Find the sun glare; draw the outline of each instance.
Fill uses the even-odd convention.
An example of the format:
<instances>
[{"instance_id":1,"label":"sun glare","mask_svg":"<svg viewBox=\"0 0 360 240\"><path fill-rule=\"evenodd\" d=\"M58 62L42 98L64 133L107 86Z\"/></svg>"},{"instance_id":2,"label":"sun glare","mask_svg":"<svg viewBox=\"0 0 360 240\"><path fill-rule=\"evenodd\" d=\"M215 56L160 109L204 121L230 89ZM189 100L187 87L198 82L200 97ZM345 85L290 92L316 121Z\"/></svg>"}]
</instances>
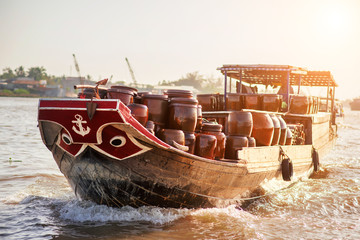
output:
<instances>
[{"instance_id":1,"label":"sun glare","mask_svg":"<svg viewBox=\"0 0 360 240\"><path fill-rule=\"evenodd\" d=\"M347 32L351 24L349 20L349 17L344 6L338 5L333 5L322 8L322 10L319 14L319 17L318 26L323 34L328 35L335 36L339 34L343 34Z\"/></svg>"}]
</instances>

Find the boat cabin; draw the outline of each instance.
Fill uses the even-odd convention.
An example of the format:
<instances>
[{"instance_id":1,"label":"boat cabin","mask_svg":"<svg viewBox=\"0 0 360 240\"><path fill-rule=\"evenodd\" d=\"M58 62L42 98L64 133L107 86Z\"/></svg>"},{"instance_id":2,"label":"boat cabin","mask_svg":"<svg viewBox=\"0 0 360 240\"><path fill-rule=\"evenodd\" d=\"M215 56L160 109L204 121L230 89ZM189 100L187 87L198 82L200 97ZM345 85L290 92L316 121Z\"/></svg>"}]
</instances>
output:
<instances>
[{"instance_id":1,"label":"boat cabin","mask_svg":"<svg viewBox=\"0 0 360 240\"><path fill-rule=\"evenodd\" d=\"M327 135L317 131L324 131L328 130L328 125L330 120L335 126L335 99L334 99L336 83L333 77L329 71L309 71L303 68L286 65L224 65L218 69L224 76L224 94L198 94L199 104L203 105L203 118L212 118L224 125L224 130L225 134L229 135L228 128L229 114L235 111L245 111L274 114L283 118L292 131L293 139L292 144L316 144L321 137ZM321 98L317 96L305 95L302 90L307 87L318 87L325 88L327 93L326 97ZM325 111L320 109L321 103L325 105ZM242 91L245 85L247 91Z\"/></svg>"}]
</instances>

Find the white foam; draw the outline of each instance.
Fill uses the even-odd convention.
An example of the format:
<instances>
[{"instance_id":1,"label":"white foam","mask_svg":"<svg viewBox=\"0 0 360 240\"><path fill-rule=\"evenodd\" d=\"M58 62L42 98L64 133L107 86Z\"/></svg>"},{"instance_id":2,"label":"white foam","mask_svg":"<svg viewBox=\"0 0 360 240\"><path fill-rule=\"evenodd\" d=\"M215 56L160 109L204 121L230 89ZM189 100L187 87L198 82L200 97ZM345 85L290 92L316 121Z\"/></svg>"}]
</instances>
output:
<instances>
[{"instance_id":1,"label":"white foam","mask_svg":"<svg viewBox=\"0 0 360 240\"><path fill-rule=\"evenodd\" d=\"M114 208L96 204L88 201L81 201L73 200L64 205L60 210L60 218L76 222L88 222L86 221L94 222L92 221L101 222L124 222L145 221L150 222L156 224L165 224L174 221L187 215L188 209L167 209L156 207L145 207L135 208L127 206L120 208Z\"/></svg>"},{"instance_id":2,"label":"white foam","mask_svg":"<svg viewBox=\"0 0 360 240\"><path fill-rule=\"evenodd\" d=\"M257 217L248 212L242 210L238 208L239 207L235 205L231 205L225 208L211 208L192 210L189 215L196 216L217 216L222 217L220 216L226 217L230 217L238 219L256 219Z\"/></svg>"}]
</instances>

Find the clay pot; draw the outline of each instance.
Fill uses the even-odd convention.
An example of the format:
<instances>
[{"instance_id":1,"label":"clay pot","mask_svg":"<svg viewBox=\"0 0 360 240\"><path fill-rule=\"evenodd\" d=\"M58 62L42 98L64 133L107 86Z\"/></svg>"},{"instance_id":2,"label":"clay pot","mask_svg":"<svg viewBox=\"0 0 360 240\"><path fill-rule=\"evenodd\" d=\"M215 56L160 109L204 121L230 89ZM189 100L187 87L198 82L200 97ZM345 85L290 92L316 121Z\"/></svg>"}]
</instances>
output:
<instances>
[{"instance_id":1,"label":"clay pot","mask_svg":"<svg viewBox=\"0 0 360 240\"><path fill-rule=\"evenodd\" d=\"M214 154L215 159L223 159L225 154L225 148L226 136L222 131L222 125L218 124L205 123L202 125L201 132L202 133L212 135L213 135L216 137L217 141L215 149Z\"/></svg>"},{"instance_id":2,"label":"clay pot","mask_svg":"<svg viewBox=\"0 0 360 240\"><path fill-rule=\"evenodd\" d=\"M274 131L274 126L273 122L271 118L268 113L254 112L250 112L252 113L253 121L253 128L251 136L255 138L258 147L259 146L269 146L271 145Z\"/></svg>"},{"instance_id":3,"label":"clay pot","mask_svg":"<svg viewBox=\"0 0 360 240\"><path fill-rule=\"evenodd\" d=\"M216 147L217 139L214 135L204 134L205 133L200 133L196 135L195 151L195 155L206 158L210 159L214 159L214 152Z\"/></svg>"},{"instance_id":4,"label":"clay pot","mask_svg":"<svg viewBox=\"0 0 360 240\"><path fill-rule=\"evenodd\" d=\"M256 147L256 142L255 138L251 137L247 137L248 139L248 147Z\"/></svg>"},{"instance_id":5,"label":"clay pot","mask_svg":"<svg viewBox=\"0 0 360 240\"><path fill-rule=\"evenodd\" d=\"M241 94L235 93L228 93L227 95L226 110L231 111L238 111L242 110L243 107Z\"/></svg>"},{"instance_id":6,"label":"clay pot","mask_svg":"<svg viewBox=\"0 0 360 240\"><path fill-rule=\"evenodd\" d=\"M107 90L107 98L110 99L119 99L126 105L128 105L133 102L134 92L130 90L118 88L113 88L114 86Z\"/></svg>"},{"instance_id":7,"label":"clay pot","mask_svg":"<svg viewBox=\"0 0 360 240\"><path fill-rule=\"evenodd\" d=\"M195 130L197 119L197 106L198 102L196 99L190 98L173 98L170 100L169 109L169 115L168 124L169 128L174 129L179 129L188 132L194 132Z\"/></svg>"},{"instance_id":8,"label":"clay pot","mask_svg":"<svg viewBox=\"0 0 360 240\"><path fill-rule=\"evenodd\" d=\"M286 138L285 145L292 145L292 137L293 139L292 133L289 127L287 127L286 134Z\"/></svg>"},{"instance_id":9,"label":"clay pot","mask_svg":"<svg viewBox=\"0 0 360 240\"><path fill-rule=\"evenodd\" d=\"M216 94L217 103L216 108L217 111L221 111L225 110L225 107L227 107L223 105L225 104L224 102L224 94Z\"/></svg>"},{"instance_id":10,"label":"clay pot","mask_svg":"<svg viewBox=\"0 0 360 240\"><path fill-rule=\"evenodd\" d=\"M141 124L142 124L144 127L148 119L148 108L146 105L134 103L132 103L127 106L130 110L131 111L131 115Z\"/></svg>"},{"instance_id":11,"label":"clay pot","mask_svg":"<svg viewBox=\"0 0 360 240\"><path fill-rule=\"evenodd\" d=\"M164 94L168 95L168 97L169 99L174 98L192 98L193 96L193 95L192 91L188 90L169 89L164 92Z\"/></svg>"},{"instance_id":12,"label":"clay pot","mask_svg":"<svg viewBox=\"0 0 360 240\"><path fill-rule=\"evenodd\" d=\"M270 114L270 116L273 122L274 127L274 131L272 140L271 145L277 145L279 144L280 134L281 128L280 121L274 114Z\"/></svg>"},{"instance_id":13,"label":"clay pot","mask_svg":"<svg viewBox=\"0 0 360 240\"><path fill-rule=\"evenodd\" d=\"M243 147L248 147L248 138L244 136L228 136L226 141L225 158L228 159L237 159L237 151L243 149Z\"/></svg>"},{"instance_id":14,"label":"clay pot","mask_svg":"<svg viewBox=\"0 0 360 240\"><path fill-rule=\"evenodd\" d=\"M201 130L202 120L202 107L203 106L199 105L197 107L197 118L196 129L195 127L196 132L199 132Z\"/></svg>"},{"instance_id":15,"label":"clay pot","mask_svg":"<svg viewBox=\"0 0 360 240\"><path fill-rule=\"evenodd\" d=\"M290 106L289 111L290 113L299 114L305 114L309 113L310 105L310 99L308 96L294 95L292 95L290 101Z\"/></svg>"},{"instance_id":16,"label":"clay pot","mask_svg":"<svg viewBox=\"0 0 360 240\"><path fill-rule=\"evenodd\" d=\"M217 98L217 94L198 94L197 97L198 102L202 107L202 111L216 111L217 109L218 102Z\"/></svg>"},{"instance_id":17,"label":"clay pot","mask_svg":"<svg viewBox=\"0 0 360 240\"><path fill-rule=\"evenodd\" d=\"M277 144L281 145L285 145L286 139L286 133L287 125L284 119L279 115L277 116L280 123L280 132L279 143Z\"/></svg>"},{"instance_id":18,"label":"clay pot","mask_svg":"<svg viewBox=\"0 0 360 240\"><path fill-rule=\"evenodd\" d=\"M185 138L185 146L188 146L189 148L187 152L189 153L194 154L195 150L195 147L196 137L194 133L184 132Z\"/></svg>"},{"instance_id":19,"label":"clay pot","mask_svg":"<svg viewBox=\"0 0 360 240\"><path fill-rule=\"evenodd\" d=\"M253 118L251 112L235 111L234 112L230 112L228 118L228 134L231 135L235 135L250 136L253 128Z\"/></svg>"},{"instance_id":20,"label":"clay pot","mask_svg":"<svg viewBox=\"0 0 360 240\"><path fill-rule=\"evenodd\" d=\"M245 109L249 109L260 110L261 108L261 95L259 94L242 94L241 99L242 97L243 108Z\"/></svg>"},{"instance_id":21,"label":"clay pot","mask_svg":"<svg viewBox=\"0 0 360 240\"><path fill-rule=\"evenodd\" d=\"M109 90L108 88L108 93L110 90L110 94L107 95L109 99L109 96L111 96L111 98L119 99L126 105L133 103L133 102L138 90L135 88L126 86L118 85L113 85Z\"/></svg>"},{"instance_id":22,"label":"clay pot","mask_svg":"<svg viewBox=\"0 0 360 240\"><path fill-rule=\"evenodd\" d=\"M282 102L282 96L277 94L263 94L261 97L261 109L265 111L278 112L280 111Z\"/></svg>"},{"instance_id":23,"label":"clay pot","mask_svg":"<svg viewBox=\"0 0 360 240\"><path fill-rule=\"evenodd\" d=\"M157 137L163 141L164 142L172 146L174 146L174 141L179 144L181 145L185 145L185 136L183 131L175 129L162 129L157 133Z\"/></svg>"},{"instance_id":24,"label":"clay pot","mask_svg":"<svg viewBox=\"0 0 360 240\"><path fill-rule=\"evenodd\" d=\"M114 85L110 87L112 88L110 89L123 89L131 91L135 94L139 91L135 88L121 85Z\"/></svg>"},{"instance_id":25,"label":"clay pot","mask_svg":"<svg viewBox=\"0 0 360 240\"><path fill-rule=\"evenodd\" d=\"M165 123L167 119L168 111L168 105L167 96L165 95L145 94L147 95L143 95L142 99L144 106L145 104L148 108L148 119L152 121L157 125L161 126L165 126Z\"/></svg>"}]
</instances>

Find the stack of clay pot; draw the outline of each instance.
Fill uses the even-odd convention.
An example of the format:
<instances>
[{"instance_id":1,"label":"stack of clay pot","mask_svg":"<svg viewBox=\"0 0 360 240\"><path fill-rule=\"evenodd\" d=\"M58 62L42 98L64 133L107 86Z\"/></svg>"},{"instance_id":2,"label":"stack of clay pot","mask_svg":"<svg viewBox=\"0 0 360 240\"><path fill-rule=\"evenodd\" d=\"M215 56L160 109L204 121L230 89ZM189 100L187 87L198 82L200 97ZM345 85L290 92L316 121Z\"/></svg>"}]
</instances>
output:
<instances>
[{"instance_id":1,"label":"stack of clay pot","mask_svg":"<svg viewBox=\"0 0 360 240\"><path fill-rule=\"evenodd\" d=\"M256 94L252 93L248 94L240 93L227 93L226 100L226 110L233 111L240 111L243 109L247 109L260 110L274 112L279 112L281 108L282 100L282 95L276 94ZM222 94L198 94L197 98L199 102L202 106L204 111L219 111L223 110L224 102L224 98Z\"/></svg>"},{"instance_id":2,"label":"stack of clay pot","mask_svg":"<svg viewBox=\"0 0 360 240\"><path fill-rule=\"evenodd\" d=\"M287 125L284 119L279 115L277 115L278 121L279 119L280 127L280 135L278 144L281 145L285 145L287 136Z\"/></svg>"},{"instance_id":3,"label":"stack of clay pot","mask_svg":"<svg viewBox=\"0 0 360 240\"><path fill-rule=\"evenodd\" d=\"M275 112L279 112L281 108L282 100L282 95L276 94L262 94L261 97L261 110L266 111Z\"/></svg>"},{"instance_id":4,"label":"stack of clay pot","mask_svg":"<svg viewBox=\"0 0 360 240\"><path fill-rule=\"evenodd\" d=\"M281 128L280 124L280 120L276 116L275 114L269 114L270 117L273 123L274 128L273 135L271 143L272 147L274 145L278 145L279 143L281 131L280 126Z\"/></svg>"},{"instance_id":5,"label":"stack of clay pot","mask_svg":"<svg viewBox=\"0 0 360 240\"><path fill-rule=\"evenodd\" d=\"M224 99L223 101L224 95L220 94L198 94L197 97L197 99L202 108L203 111L219 111L224 110Z\"/></svg>"},{"instance_id":6,"label":"stack of clay pot","mask_svg":"<svg viewBox=\"0 0 360 240\"><path fill-rule=\"evenodd\" d=\"M260 112L251 112L253 119L253 128L251 136L255 138L257 146L270 146L272 143L272 141L274 133L274 124L272 119L268 113Z\"/></svg>"},{"instance_id":7,"label":"stack of clay pot","mask_svg":"<svg viewBox=\"0 0 360 240\"><path fill-rule=\"evenodd\" d=\"M132 103L126 106L130 109L132 115L141 125L146 126L146 125L148 121L148 108L146 105L137 103Z\"/></svg>"},{"instance_id":8,"label":"stack of clay pot","mask_svg":"<svg viewBox=\"0 0 360 240\"><path fill-rule=\"evenodd\" d=\"M234 111L229 113L228 120L228 134L226 142L225 158L230 159L237 159L237 151L249 146L254 147L256 146L256 141L251 135L253 128L253 118L251 112L239 111Z\"/></svg>"},{"instance_id":9,"label":"stack of clay pot","mask_svg":"<svg viewBox=\"0 0 360 240\"><path fill-rule=\"evenodd\" d=\"M148 130L149 130L153 127L152 132L156 133L162 129L165 128L165 125L167 121L168 109L168 96L166 95L150 94L144 94L142 97L142 103L147 106L148 110L148 120L153 122L149 126Z\"/></svg>"},{"instance_id":10,"label":"stack of clay pot","mask_svg":"<svg viewBox=\"0 0 360 240\"><path fill-rule=\"evenodd\" d=\"M304 125L300 123L295 123L297 124L288 124L288 128L291 130L292 136L292 141L291 141L293 145L304 145L306 140L305 137L306 137L305 132Z\"/></svg>"},{"instance_id":11,"label":"stack of clay pot","mask_svg":"<svg viewBox=\"0 0 360 240\"><path fill-rule=\"evenodd\" d=\"M270 114L270 117L273 123L274 127L273 137L272 140L271 145L285 145L287 132L287 125L283 118L280 115Z\"/></svg>"},{"instance_id":12,"label":"stack of clay pot","mask_svg":"<svg viewBox=\"0 0 360 240\"><path fill-rule=\"evenodd\" d=\"M197 121L198 113L198 104L197 100L193 98L192 92L187 90L167 90L164 95L146 94L142 97L143 103L148 106L149 112L149 120L153 122L154 128L154 133L163 141L173 146L186 151L190 153L194 153L195 145L195 135L194 133ZM180 146L185 146L188 148L183 148Z\"/></svg>"},{"instance_id":13,"label":"stack of clay pot","mask_svg":"<svg viewBox=\"0 0 360 240\"><path fill-rule=\"evenodd\" d=\"M225 147L226 137L222 130L223 125L215 123L203 123L200 133L198 133L196 137L195 154L199 156L211 159L223 159L225 154Z\"/></svg>"},{"instance_id":14,"label":"stack of clay pot","mask_svg":"<svg viewBox=\"0 0 360 240\"><path fill-rule=\"evenodd\" d=\"M197 124L196 122L195 132L200 132L203 121L202 120L202 105L198 104L197 109Z\"/></svg>"},{"instance_id":15,"label":"stack of clay pot","mask_svg":"<svg viewBox=\"0 0 360 240\"><path fill-rule=\"evenodd\" d=\"M111 87L111 88L107 90L107 98L110 99L118 99L122 101L130 110L132 115L141 125L146 126L148 119L149 114L147 106L143 104L137 103L134 102L134 98L136 98L137 94L137 89L125 86L116 85L112 86Z\"/></svg>"},{"instance_id":16,"label":"stack of clay pot","mask_svg":"<svg viewBox=\"0 0 360 240\"><path fill-rule=\"evenodd\" d=\"M161 129L157 132L156 136L164 142L170 145L178 148L178 146L185 146L185 135L183 131L178 129Z\"/></svg>"},{"instance_id":17,"label":"stack of clay pot","mask_svg":"<svg viewBox=\"0 0 360 240\"><path fill-rule=\"evenodd\" d=\"M226 110L231 111L239 111L243 109L243 101L242 97L243 95L239 93L229 93L227 94L226 105Z\"/></svg>"},{"instance_id":18,"label":"stack of clay pot","mask_svg":"<svg viewBox=\"0 0 360 240\"><path fill-rule=\"evenodd\" d=\"M261 110L261 94L242 94L242 97L241 95L243 109L250 109L257 110Z\"/></svg>"},{"instance_id":19,"label":"stack of clay pot","mask_svg":"<svg viewBox=\"0 0 360 240\"><path fill-rule=\"evenodd\" d=\"M196 127L198 111L198 102L196 99L192 98L179 97L175 97L170 99L169 104L169 112L168 127L172 129L179 129L185 133L185 141L186 141L185 145L189 147L188 152L193 154L194 152L195 136L194 132Z\"/></svg>"},{"instance_id":20,"label":"stack of clay pot","mask_svg":"<svg viewBox=\"0 0 360 240\"><path fill-rule=\"evenodd\" d=\"M137 89L125 86L115 85L113 86L111 86L111 88L107 90L107 98L110 99L119 99L126 105L130 105L128 104L133 103L134 96L137 94Z\"/></svg>"},{"instance_id":21,"label":"stack of clay pot","mask_svg":"<svg viewBox=\"0 0 360 240\"><path fill-rule=\"evenodd\" d=\"M310 114L314 113L315 110L316 112L316 105L314 109L313 103L314 101L313 97L309 96L299 95L292 95L290 99L290 106L289 111L290 113L299 114Z\"/></svg>"}]
</instances>

